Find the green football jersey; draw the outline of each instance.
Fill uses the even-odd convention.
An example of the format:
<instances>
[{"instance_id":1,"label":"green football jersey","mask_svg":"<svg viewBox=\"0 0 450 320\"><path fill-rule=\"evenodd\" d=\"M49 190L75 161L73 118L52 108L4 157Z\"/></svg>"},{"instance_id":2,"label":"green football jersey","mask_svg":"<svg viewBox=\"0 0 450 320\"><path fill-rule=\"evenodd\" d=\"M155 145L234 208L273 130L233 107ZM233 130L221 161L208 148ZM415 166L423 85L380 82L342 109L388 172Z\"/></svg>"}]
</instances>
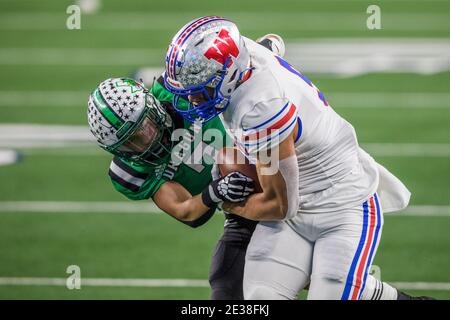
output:
<instances>
[{"instance_id":1,"label":"green football jersey","mask_svg":"<svg viewBox=\"0 0 450 320\"><path fill-rule=\"evenodd\" d=\"M116 190L133 200L150 199L166 181L177 181L193 195L199 194L212 180L211 173L214 158L218 150L226 146L232 145L232 140L226 133L221 121L218 117L200 126L189 123L171 109L173 94L166 90L161 77L154 84L151 89L152 94L160 101L165 103L166 109L170 108L169 112L177 125L174 135L177 141L173 144L172 153L158 160L157 165L138 165L117 157L113 158L109 170L109 175Z\"/></svg>"}]
</instances>

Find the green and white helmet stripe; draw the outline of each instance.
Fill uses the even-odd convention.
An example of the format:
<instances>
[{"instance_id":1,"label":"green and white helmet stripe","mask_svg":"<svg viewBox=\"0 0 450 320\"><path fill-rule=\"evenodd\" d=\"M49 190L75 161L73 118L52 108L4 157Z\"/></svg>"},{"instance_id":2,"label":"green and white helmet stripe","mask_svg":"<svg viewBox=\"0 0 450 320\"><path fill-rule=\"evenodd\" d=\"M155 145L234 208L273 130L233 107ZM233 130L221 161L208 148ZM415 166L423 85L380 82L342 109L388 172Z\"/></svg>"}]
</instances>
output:
<instances>
[{"instance_id":1,"label":"green and white helmet stripe","mask_svg":"<svg viewBox=\"0 0 450 320\"><path fill-rule=\"evenodd\" d=\"M119 129L124 123L124 121L116 113L112 107L110 107L103 97L101 92L99 88L97 88L94 92L92 96L94 105L98 110L105 118L115 129Z\"/></svg>"},{"instance_id":2,"label":"green and white helmet stripe","mask_svg":"<svg viewBox=\"0 0 450 320\"><path fill-rule=\"evenodd\" d=\"M134 80L122 78L116 78L103 81L94 91L89 97L88 106L88 121L93 134L99 142L105 146L111 146L117 143L120 138L117 134L120 128L127 122L136 123L139 119L146 105L144 88Z\"/></svg>"}]
</instances>

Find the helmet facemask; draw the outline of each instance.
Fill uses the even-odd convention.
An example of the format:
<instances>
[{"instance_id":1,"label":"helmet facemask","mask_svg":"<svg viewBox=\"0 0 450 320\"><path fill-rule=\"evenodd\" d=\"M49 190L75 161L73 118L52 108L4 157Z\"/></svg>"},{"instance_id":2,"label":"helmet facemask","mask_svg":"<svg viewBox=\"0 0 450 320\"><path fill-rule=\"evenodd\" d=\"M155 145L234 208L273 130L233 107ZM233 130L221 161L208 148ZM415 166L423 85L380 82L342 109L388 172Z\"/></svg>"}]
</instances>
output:
<instances>
[{"instance_id":1,"label":"helmet facemask","mask_svg":"<svg viewBox=\"0 0 450 320\"><path fill-rule=\"evenodd\" d=\"M226 68L226 64L224 67L204 83L184 89L176 89L171 87L170 91L174 94L173 101L173 105L177 112L181 114L185 119L193 123L198 122L204 123L210 120L219 114L225 111L229 103L229 99L224 96L221 91L222 84L225 81L229 71ZM200 104L196 104L189 102L187 109L180 100L182 98L189 101L189 97L194 95L201 95L204 101ZM165 75L166 88L167 84L168 80L166 74Z\"/></svg>"},{"instance_id":2,"label":"helmet facemask","mask_svg":"<svg viewBox=\"0 0 450 320\"><path fill-rule=\"evenodd\" d=\"M173 122L168 113L163 110L159 102L151 95L146 94L146 105L139 119L135 123L131 122L126 122L117 132L118 142L111 146L101 146L109 152L131 162L139 164L156 165L161 161L158 160L170 154L173 144L171 137L173 130Z\"/></svg>"}]
</instances>

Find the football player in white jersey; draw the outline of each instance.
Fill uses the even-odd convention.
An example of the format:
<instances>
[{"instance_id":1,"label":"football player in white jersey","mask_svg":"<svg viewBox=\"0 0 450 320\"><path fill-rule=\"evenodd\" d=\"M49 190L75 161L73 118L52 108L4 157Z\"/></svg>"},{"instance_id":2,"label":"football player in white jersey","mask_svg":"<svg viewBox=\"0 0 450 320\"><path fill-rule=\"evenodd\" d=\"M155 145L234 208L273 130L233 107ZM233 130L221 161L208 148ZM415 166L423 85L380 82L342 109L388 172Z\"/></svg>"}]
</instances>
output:
<instances>
[{"instance_id":1,"label":"football player in white jersey","mask_svg":"<svg viewBox=\"0 0 450 320\"><path fill-rule=\"evenodd\" d=\"M382 204L377 193L380 183L380 171L392 192L382 191L391 210L404 208L409 200L409 193L402 183L374 161L370 156L359 148L354 128L331 108L323 95L312 82L281 58L240 34L235 24L223 17L211 16L194 20L185 25L174 37L166 55L165 85L175 95L174 106L186 120L206 122L218 115L243 152L256 163L263 192L250 196L244 203L228 205L227 210L247 218L261 221L256 228L247 251L244 278L244 294L246 299L294 299L299 291L309 283L308 299L399 299L396 289L367 275L380 241L383 220ZM190 108L177 107L179 97L189 98Z\"/></svg>"}]
</instances>

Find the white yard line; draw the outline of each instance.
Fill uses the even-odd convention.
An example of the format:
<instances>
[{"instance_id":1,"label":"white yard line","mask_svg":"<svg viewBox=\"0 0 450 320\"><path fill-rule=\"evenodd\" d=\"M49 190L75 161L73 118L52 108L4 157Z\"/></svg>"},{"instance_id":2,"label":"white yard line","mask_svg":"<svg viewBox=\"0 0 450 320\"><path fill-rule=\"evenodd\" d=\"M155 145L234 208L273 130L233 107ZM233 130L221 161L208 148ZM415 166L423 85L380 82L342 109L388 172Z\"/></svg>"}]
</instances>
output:
<instances>
[{"instance_id":1,"label":"white yard line","mask_svg":"<svg viewBox=\"0 0 450 320\"><path fill-rule=\"evenodd\" d=\"M65 157L70 155L85 156L106 156L106 153L96 146L95 141L83 140L78 140L66 141L54 139L55 140L36 139L32 140L20 139L12 139L7 141L0 139L0 149L13 150L18 150L26 156L39 155L48 155ZM361 143L361 146L374 157L408 157L443 158L450 157L450 143Z\"/></svg>"},{"instance_id":2,"label":"white yard line","mask_svg":"<svg viewBox=\"0 0 450 320\"><path fill-rule=\"evenodd\" d=\"M374 72L413 72L423 74L432 74L445 71L450 69L450 41L446 39L430 39L416 38L412 39L398 38L359 39L345 38L330 38L332 39L300 40L286 41L286 60L307 74L312 73L320 73L344 76L354 76ZM102 66L106 65L127 66L145 66L161 62L164 55L164 49L123 48L0 48L0 65L35 65Z\"/></svg>"},{"instance_id":3,"label":"white yard line","mask_svg":"<svg viewBox=\"0 0 450 320\"><path fill-rule=\"evenodd\" d=\"M394 215L397 216L411 216L438 217L443 216L450 217L450 205L412 205L403 211L391 213L387 213L386 216Z\"/></svg>"},{"instance_id":4,"label":"white yard line","mask_svg":"<svg viewBox=\"0 0 450 320\"><path fill-rule=\"evenodd\" d=\"M11 90L9 91L0 91L0 107L43 107L41 106L50 107L63 107L84 106L87 102L90 91L27 91Z\"/></svg>"},{"instance_id":5,"label":"white yard line","mask_svg":"<svg viewBox=\"0 0 450 320\"><path fill-rule=\"evenodd\" d=\"M14 140L4 141L0 139L0 148L16 149L23 150L26 155L34 155L51 153L53 155L65 156L72 154L83 156L102 156L106 154L95 146L95 142L67 141L53 141L37 140L33 141L19 140ZM361 143L362 147L373 156L380 157L450 157L450 143Z\"/></svg>"},{"instance_id":6,"label":"white yard line","mask_svg":"<svg viewBox=\"0 0 450 320\"><path fill-rule=\"evenodd\" d=\"M128 202L90 202L68 201L0 201L0 212L18 212L41 213L45 212L58 213L146 213L163 213L152 201Z\"/></svg>"},{"instance_id":7,"label":"white yard line","mask_svg":"<svg viewBox=\"0 0 450 320\"><path fill-rule=\"evenodd\" d=\"M21 140L44 141L59 141L63 142L78 141L95 141L91 134L87 125L58 125L36 124L17 124L11 123L13 124L0 124L0 141L4 142L8 140L20 141Z\"/></svg>"},{"instance_id":8,"label":"white yard line","mask_svg":"<svg viewBox=\"0 0 450 320\"><path fill-rule=\"evenodd\" d=\"M330 92L325 94L332 106L339 109L348 107L355 108L376 108L380 107L391 108L450 108L450 92L410 92ZM84 91L38 91L0 90L0 107L71 107L84 108L90 92L88 90ZM162 70L159 68L144 68L146 79L152 79L160 75Z\"/></svg>"},{"instance_id":9,"label":"white yard line","mask_svg":"<svg viewBox=\"0 0 450 320\"><path fill-rule=\"evenodd\" d=\"M100 287L104 286L109 287L209 287L209 282L206 280L184 279L122 279L100 278L81 278L81 286L91 286ZM21 286L66 286L67 279L61 278L22 277L0 277L0 285Z\"/></svg>"},{"instance_id":10,"label":"white yard line","mask_svg":"<svg viewBox=\"0 0 450 320\"><path fill-rule=\"evenodd\" d=\"M330 92L329 94L325 93L325 95L330 104L338 110L342 108L380 108L380 107L392 109L399 108L450 108L450 92L440 92L436 93L428 92L357 92Z\"/></svg>"},{"instance_id":11,"label":"white yard line","mask_svg":"<svg viewBox=\"0 0 450 320\"><path fill-rule=\"evenodd\" d=\"M234 20L248 31L258 31L262 28L267 26L267 17L271 23L279 26L284 30L296 30L321 31L332 30L347 31L364 30L367 16L365 11L358 12L332 12L322 11L272 12L268 14L256 12L227 11L226 16ZM82 16L81 29L94 30L126 31L130 30L139 31L174 31L192 19L198 17L198 12L137 12L127 11L129 12L106 13L102 12L92 16ZM448 13L397 13L383 12L383 27L393 31L442 31L449 30L448 23ZM68 16L62 11L57 13L48 12L28 13L1 13L0 18L0 30L29 30L33 31L46 30L67 30L65 22Z\"/></svg>"},{"instance_id":12,"label":"white yard line","mask_svg":"<svg viewBox=\"0 0 450 320\"><path fill-rule=\"evenodd\" d=\"M341 39L325 39L292 41L286 43L286 59L305 73L316 73L333 74L343 76L354 76L374 72L411 72L423 74L431 74L450 69L450 41L446 39L387 39L359 39L343 38Z\"/></svg>"},{"instance_id":13,"label":"white yard line","mask_svg":"<svg viewBox=\"0 0 450 320\"><path fill-rule=\"evenodd\" d=\"M450 157L450 143L361 143L361 146L368 152L375 156L402 157Z\"/></svg>"},{"instance_id":14,"label":"white yard line","mask_svg":"<svg viewBox=\"0 0 450 320\"><path fill-rule=\"evenodd\" d=\"M52 148L75 147L95 145L95 140L90 132L88 126L49 125L31 124L0 124L0 148L16 148L20 149L27 148Z\"/></svg>"},{"instance_id":15,"label":"white yard line","mask_svg":"<svg viewBox=\"0 0 450 320\"><path fill-rule=\"evenodd\" d=\"M46 65L85 66L107 66L111 65L118 66L144 66L158 59L162 59L165 50L153 49L148 49L132 48L128 49L114 48L21 48L0 48L0 65Z\"/></svg>"},{"instance_id":16,"label":"white yard line","mask_svg":"<svg viewBox=\"0 0 450 320\"><path fill-rule=\"evenodd\" d=\"M159 213L163 213L152 201L126 202L116 202L118 201L104 202L74 201L0 201L0 212L50 213L136 213L140 214ZM407 216L430 217L450 217L450 205L411 205L405 210L393 213L387 213L386 216Z\"/></svg>"},{"instance_id":17,"label":"white yard line","mask_svg":"<svg viewBox=\"0 0 450 320\"><path fill-rule=\"evenodd\" d=\"M84 155L100 155L103 153L94 151L95 142L87 126L51 125L27 124L0 124L0 148L25 150L32 149L34 154L38 153L40 147L43 153L50 148L56 150L61 149L61 155L66 155L67 149L73 148L77 149L77 154ZM361 143L362 147L375 156L412 157L450 157L450 143Z\"/></svg>"},{"instance_id":18,"label":"white yard line","mask_svg":"<svg viewBox=\"0 0 450 320\"><path fill-rule=\"evenodd\" d=\"M404 290L430 290L449 291L450 289L450 282L389 282L391 285L399 289Z\"/></svg>"},{"instance_id":19,"label":"white yard line","mask_svg":"<svg viewBox=\"0 0 450 320\"><path fill-rule=\"evenodd\" d=\"M195 279L125 279L103 278L85 278L81 277L80 282L81 288L85 286L102 287L170 287L209 288L209 283L207 280ZM63 278L33 277L0 277L0 286L67 286L67 279ZM450 291L450 282L390 282L390 284L399 289L404 290L429 290Z\"/></svg>"}]
</instances>

